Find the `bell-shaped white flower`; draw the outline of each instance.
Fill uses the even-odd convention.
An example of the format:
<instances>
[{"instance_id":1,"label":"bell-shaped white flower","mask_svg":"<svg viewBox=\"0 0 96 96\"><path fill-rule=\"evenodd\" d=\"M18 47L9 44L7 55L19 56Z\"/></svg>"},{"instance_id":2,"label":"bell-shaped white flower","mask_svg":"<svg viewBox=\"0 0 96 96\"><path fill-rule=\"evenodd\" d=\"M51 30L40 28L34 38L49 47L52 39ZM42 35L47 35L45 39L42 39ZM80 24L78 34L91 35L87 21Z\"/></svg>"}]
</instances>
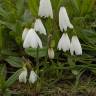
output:
<instances>
[{"instance_id":1,"label":"bell-shaped white flower","mask_svg":"<svg viewBox=\"0 0 96 96\"><path fill-rule=\"evenodd\" d=\"M79 41L77 36L73 36L71 40L70 52L72 56L74 53L74 51L76 55L82 55L82 50L81 45Z\"/></svg>"},{"instance_id":2,"label":"bell-shaped white flower","mask_svg":"<svg viewBox=\"0 0 96 96\"><path fill-rule=\"evenodd\" d=\"M53 13L52 6L50 0L40 0L39 11L38 15L42 17L51 17L53 20Z\"/></svg>"},{"instance_id":3,"label":"bell-shaped white flower","mask_svg":"<svg viewBox=\"0 0 96 96\"><path fill-rule=\"evenodd\" d=\"M25 38L29 30L30 29L26 28L23 30L22 36L22 40L25 40Z\"/></svg>"},{"instance_id":4,"label":"bell-shaped white flower","mask_svg":"<svg viewBox=\"0 0 96 96\"><path fill-rule=\"evenodd\" d=\"M48 55L50 59L54 59L54 52L53 48L49 48L48 51Z\"/></svg>"},{"instance_id":5,"label":"bell-shaped white flower","mask_svg":"<svg viewBox=\"0 0 96 96\"><path fill-rule=\"evenodd\" d=\"M66 7L61 7L59 13L59 26L61 31L63 32L64 30L67 31L67 27L71 28L72 30L73 26L70 22L67 12L65 8Z\"/></svg>"},{"instance_id":6,"label":"bell-shaped white flower","mask_svg":"<svg viewBox=\"0 0 96 96\"><path fill-rule=\"evenodd\" d=\"M58 48L59 50L63 50L65 52L69 50L70 50L70 40L67 33L63 33L62 37L60 39L58 44Z\"/></svg>"},{"instance_id":7,"label":"bell-shaped white flower","mask_svg":"<svg viewBox=\"0 0 96 96\"><path fill-rule=\"evenodd\" d=\"M29 83L33 83L32 84L36 82L34 81L36 81L38 76L37 75L34 71L31 71L29 78Z\"/></svg>"},{"instance_id":8,"label":"bell-shaped white flower","mask_svg":"<svg viewBox=\"0 0 96 96\"><path fill-rule=\"evenodd\" d=\"M31 28L28 32L24 41L23 46L25 48L29 48L30 47L35 48L39 47L42 48L42 44L41 40L37 34L34 29Z\"/></svg>"},{"instance_id":9,"label":"bell-shaped white flower","mask_svg":"<svg viewBox=\"0 0 96 96\"><path fill-rule=\"evenodd\" d=\"M36 19L36 21L34 25L35 32L36 31L41 33L39 34L43 34L46 35L46 30L41 20L42 19Z\"/></svg>"},{"instance_id":10,"label":"bell-shaped white flower","mask_svg":"<svg viewBox=\"0 0 96 96\"><path fill-rule=\"evenodd\" d=\"M19 82L23 82L26 83L27 81L27 69L25 67L24 69L19 76Z\"/></svg>"}]
</instances>

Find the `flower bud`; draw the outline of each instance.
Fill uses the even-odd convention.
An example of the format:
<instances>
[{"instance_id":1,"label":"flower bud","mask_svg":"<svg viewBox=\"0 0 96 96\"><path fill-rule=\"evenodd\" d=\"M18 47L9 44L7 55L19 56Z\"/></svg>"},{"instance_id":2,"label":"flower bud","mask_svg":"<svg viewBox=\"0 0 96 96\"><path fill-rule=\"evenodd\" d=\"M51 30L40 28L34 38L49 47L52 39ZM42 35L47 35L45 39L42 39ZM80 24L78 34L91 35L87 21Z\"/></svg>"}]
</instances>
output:
<instances>
[{"instance_id":1,"label":"flower bud","mask_svg":"<svg viewBox=\"0 0 96 96\"><path fill-rule=\"evenodd\" d=\"M48 55L50 59L54 59L54 52L53 48L49 48L48 51Z\"/></svg>"}]
</instances>

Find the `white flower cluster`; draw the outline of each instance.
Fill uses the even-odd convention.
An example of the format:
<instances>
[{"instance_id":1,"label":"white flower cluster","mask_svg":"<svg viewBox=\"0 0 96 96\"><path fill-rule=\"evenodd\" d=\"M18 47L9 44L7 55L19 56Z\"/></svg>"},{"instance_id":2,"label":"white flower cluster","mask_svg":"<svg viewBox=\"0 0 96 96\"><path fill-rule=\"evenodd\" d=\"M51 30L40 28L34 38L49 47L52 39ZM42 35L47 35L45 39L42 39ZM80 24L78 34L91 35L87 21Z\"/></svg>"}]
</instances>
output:
<instances>
[{"instance_id":1,"label":"white flower cluster","mask_svg":"<svg viewBox=\"0 0 96 96\"><path fill-rule=\"evenodd\" d=\"M25 28L22 35L22 40L24 41L23 43L23 47L26 48L32 47L33 48L38 48L38 47L42 48L43 46L42 47L42 42L37 33L38 31L40 34L47 35L46 29L45 28L41 20L41 19L38 18L38 20L37 18L34 24L34 28L29 28L31 29ZM69 51L70 51L71 55L75 54L78 55L82 55L82 48L77 36L75 35L73 35L71 41L67 33L63 33L58 43L57 49L58 48L59 50L63 50L64 52ZM72 29L73 29L73 26L70 21L65 7L61 7L59 11L59 25L61 32L66 31L67 31L68 27ZM52 20L53 18L53 13L52 6L50 0L40 0L40 3L38 15L41 17L48 18L49 16ZM37 75L33 70L31 71L29 77L28 75L27 68L24 67L23 70L19 76L19 82L27 83L25 82L29 81L27 82L34 84L37 79L38 76ZM48 55L50 59L54 59L54 49L52 48L48 48Z\"/></svg>"},{"instance_id":2,"label":"white flower cluster","mask_svg":"<svg viewBox=\"0 0 96 96\"><path fill-rule=\"evenodd\" d=\"M25 48L29 48L30 47L35 48L39 47L42 48L42 44L41 40L37 34L34 29L30 28L32 29L27 30L25 29L22 36L22 39L24 39L23 47ZM25 33L25 31L26 31L26 32Z\"/></svg>"},{"instance_id":3,"label":"white flower cluster","mask_svg":"<svg viewBox=\"0 0 96 96\"><path fill-rule=\"evenodd\" d=\"M25 28L22 35L22 39L24 40L23 46L24 48L28 48L30 47L35 48L39 47L42 48L42 42L37 33L35 32L39 32L40 34L44 34L44 35L48 34L46 32L46 30L41 20L42 19L36 19L34 26L34 28L29 29ZM63 50L65 52L69 50L70 50L71 55L73 55L75 53L77 55L82 55L82 50L81 45L79 41L77 36L75 34L72 38L70 42L70 40L67 33L63 33L62 37L60 39L58 44L58 48L59 50ZM59 25L61 32L66 31L67 31L68 27L72 29L73 29L73 26L70 21L65 7L60 7L59 14ZM49 16L52 20L53 18L53 14L52 5L50 0L40 0L40 3L38 15L41 17L48 18ZM53 49L49 49L48 52L48 54L50 58L54 58L54 51Z\"/></svg>"},{"instance_id":4,"label":"white flower cluster","mask_svg":"<svg viewBox=\"0 0 96 96\"><path fill-rule=\"evenodd\" d=\"M30 29L26 28L25 28L22 35L22 39L24 40L23 47L25 48L29 48L30 47L35 48L39 47L42 48L42 44L41 40L37 34L36 32L40 32L38 33L42 34L46 35L46 33L47 35L46 30L41 20L42 19L36 19L34 26L35 27ZM52 6L50 0L40 0L40 3L38 15L41 17L46 17L44 18L48 17L53 18L53 13Z\"/></svg>"},{"instance_id":5,"label":"white flower cluster","mask_svg":"<svg viewBox=\"0 0 96 96\"><path fill-rule=\"evenodd\" d=\"M81 45L79 41L77 36L73 35L75 36L72 36L71 42L70 40L67 33L63 33L62 37L60 39L58 44L58 48L59 50L63 50L65 52L69 50L70 50L71 55L73 55L75 53L77 55L82 55L82 50Z\"/></svg>"},{"instance_id":6,"label":"white flower cluster","mask_svg":"<svg viewBox=\"0 0 96 96\"><path fill-rule=\"evenodd\" d=\"M77 55L82 55L82 50L80 42L79 43L78 37L74 35L75 36L72 36L71 42L70 40L67 33L63 33L62 37L60 39L58 44L58 48L59 50L63 50L65 52L69 50L70 50L71 55L73 55L75 53ZM61 7L59 13L59 25L61 32L66 31L67 31L68 26L69 28L73 29L73 26L70 21L66 10L64 7Z\"/></svg>"},{"instance_id":7,"label":"white flower cluster","mask_svg":"<svg viewBox=\"0 0 96 96\"><path fill-rule=\"evenodd\" d=\"M23 70L19 76L19 82L21 82L26 83L27 81L27 77L28 73L26 68L23 68ZM38 76L37 75L33 70L30 72L29 80L28 78L29 83L33 83L32 84L36 82L34 81L36 81Z\"/></svg>"},{"instance_id":8,"label":"white flower cluster","mask_svg":"<svg viewBox=\"0 0 96 96\"><path fill-rule=\"evenodd\" d=\"M29 28L31 29L25 28L22 35L22 40L24 41L23 46L23 48L29 48L30 47L35 48L39 47L42 48L42 42L37 33L35 32L40 32L38 33L46 35L46 30L41 20L40 19L36 19L36 21L34 25L34 28Z\"/></svg>"}]
</instances>

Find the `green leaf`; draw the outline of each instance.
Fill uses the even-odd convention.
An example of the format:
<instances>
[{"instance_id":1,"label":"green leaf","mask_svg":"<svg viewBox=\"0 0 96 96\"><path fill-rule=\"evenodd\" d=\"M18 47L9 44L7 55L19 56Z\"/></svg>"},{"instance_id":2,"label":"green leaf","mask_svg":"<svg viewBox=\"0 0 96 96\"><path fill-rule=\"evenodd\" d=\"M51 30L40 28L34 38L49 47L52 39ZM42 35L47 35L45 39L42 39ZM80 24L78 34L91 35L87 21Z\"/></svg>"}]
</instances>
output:
<instances>
[{"instance_id":1,"label":"green leaf","mask_svg":"<svg viewBox=\"0 0 96 96\"><path fill-rule=\"evenodd\" d=\"M18 78L22 70L23 69L20 69L17 71L10 77L9 78L5 83L4 86L5 89L13 85L16 81L17 79L18 81Z\"/></svg>"},{"instance_id":2,"label":"green leaf","mask_svg":"<svg viewBox=\"0 0 96 96\"><path fill-rule=\"evenodd\" d=\"M38 0L28 0L28 5L31 12L33 16L37 16L38 14L38 6L39 6L38 2L39 4Z\"/></svg>"},{"instance_id":3,"label":"green leaf","mask_svg":"<svg viewBox=\"0 0 96 96\"><path fill-rule=\"evenodd\" d=\"M19 68L20 67L22 67L22 62L23 62L21 58L20 57L16 57L10 56L6 59L5 59L11 66Z\"/></svg>"},{"instance_id":4,"label":"green leaf","mask_svg":"<svg viewBox=\"0 0 96 96\"><path fill-rule=\"evenodd\" d=\"M3 86L5 82L6 74L6 68L5 64L0 64L0 89L3 89Z\"/></svg>"},{"instance_id":5,"label":"green leaf","mask_svg":"<svg viewBox=\"0 0 96 96\"><path fill-rule=\"evenodd\" d=\"M0 27L0 49L4 48L3 47L3 35L1 25Z\"/></svg>"},{"instance_id":6,"label":"green leaf","mask_svg":"<svg viewBox=\"0 0 96 96\"><path fill-rule=\"evenodd\" d=\"M25 8L24 1L26 0L17 0L16 5L18 15L21 16L23 13Z\"/></svg>"},{"instance_id":7,"label":"green leaf","mask_svg":"<svg viewBox=\"0 0 96 96\"><path fill-rule=\"evenodd\" d=\"M6 26L8 28L14 31L16 31L15 25L16 27L16 25L9 22L4 21L0 20L0 24L2 24Z\"/></svg>"},{"instance_id":8,"label":"green leaf","mask_svg":"<svg viewBox=\"0 0 96 96\"><path fill-rule=\"evenodd\" d=\"M57 5L58 7L59 0L51 0L52 4L52 8L56 11L57 11Z\"/></svg>"},{"instance_id":9,"label":"green leaf","mask_svg":"<svg viewBox=\"0 0 96 96\"><path fill-rule=\"evenodd\" d=\"M3 96L12 96L11 92L9 90L5 90L3 94Z\"/></svg>"},{"instance_id":10,"label":"green leaf","mask_svg":"<svg viewBox=\"0 0 96 96\"><path fill-rule=\"evenodd\" d=\"M2 49L1 52L2 57L5 56L11 56L9 55L13 56L17 56L18 54L16 52L12 52L11 50L6 49Z\"/></svg>"},{"instance_id":11,"label":"green leaf","mask_svg":"<svg viewBox=\"0 0 96 96\"><path fill-rule=\"evenodd\" d=\"M29 55L35 58L37 57L37 53L37 49L29 48L24 50L26 51L25 52ZM39 51L38 55L40 55L38 57L43 57L47 56L47 48L42 48L40 49L39 47L38 51Z\"/></svg>"},{"instance_id":12,"label":"green leaf","mask_svg":"<svg viewBox=\"0 0 96 96\"><path fill-rule=\"evenodd\" d=\"M6 11L2 8L1 7L0 5L0 14L1 16L6 18L8 15Z\"/></svg>"},{"instance_id":13,"label":"green leaf","mask_svg":"<svg viewBox=\"0 0 96 96\"><path fill-rule=\"evenodd\" d=\"M71 0L72 3L74 8L75 8L76 12L80 13L78 12L80 12L79 6L77 0Z\"/></svg>"},{"instance_id":14,"label":"green leaf","mask_svg":"<svg viewBox=\"0 0 96 96\"><path fill-rule=\"evenodd\" d=\"M59 2L57 7L57 11L60 7L60 6L64 5L65 0L58 0Z\"/></svg>"},{"instance_id":15,"label":"green leaf","mask_svg":"<svg viewBox=\"0 0 96 96\"><path fill-rule=\"evenodd\" d=\"M52 19L48 18L45 23L45 25L47 29L48 34L52 32L52 30L53 24Z\"/></svg>"},{"instance_id":16,"label":"green leaf","mask_svg":"<svg viewBox=\"0 0 96 96\"><path fill-rule=\"evenodd\" d=\"M85 14L92 10L93 6L95 2L95 0L83 0L83 2L81 4L81 15L87 15Z\"/></svg>"},{"instance_id":17,"label":"green leaf","mask_svg":"<svg viewBox=\"0 0 96 96\"><path fill-rule=\"evenodd\" d=\"M76 66L75 65L75 60L74 62L71 56L69 56L68 59L68 64L72 67Z\"/></svg>"}]
</instances>

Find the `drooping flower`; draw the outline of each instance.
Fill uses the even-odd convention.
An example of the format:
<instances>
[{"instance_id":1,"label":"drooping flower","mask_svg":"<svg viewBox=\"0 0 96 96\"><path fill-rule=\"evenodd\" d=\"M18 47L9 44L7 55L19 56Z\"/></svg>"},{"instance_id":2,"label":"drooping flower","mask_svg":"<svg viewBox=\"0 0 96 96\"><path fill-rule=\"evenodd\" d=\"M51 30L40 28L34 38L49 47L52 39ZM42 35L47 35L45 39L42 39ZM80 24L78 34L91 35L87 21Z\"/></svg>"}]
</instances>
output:
<instances>
[{"instance_id":1,"label":"drooping flower","mask_svg":"<svg viewBox=\"0 0 96 96\"><path fill-rule=\"evenodd\" d=\"M35 31L40 32L42 34L46 35L46 30L41 20L42 19L36 19L36 21L34 25L34 27Z\"/></svg>"},{"instance_id":2,"label":"drooping flower","mask_svg":"<svg viewBox=\"0 0 96 96\"><path fill-rule=\"evenodd\" d=\"M50 59L54 59L54 52L53 48L49 48L48 51L48 55Z\"/></svg>"},{"instance_id":3,"label":"drooping flower","mask_svg":"<svg viewBox=\"0 0 96 96\"><path fill-rule=\"evenodd\" d=\"M34 81L36 81L38 76L37 75L34 71L31 71L29 78L29 83L33 83L32 84L36 82Z\"/></svg>"},{"instance_id":4,"label":"drooping flower","mask_svg":"<svg viewBox=\"0 0 96 96\"><path fill-rule=\"evenodd\" d=\"M29 30L28 28L24 28L22 35L22 40L25 40L25 38Z\"/></svg>"},{"instance_id":5,"label":"drooping flower","mask_svg":"<svg viewBox=\"0 0 96 96\"><path fill-rule=\"evenodd\" d=\"M70 48L70 40L67 33L63 33L62 37L60 39L58 44L58 48L59 50L63 50L65 52L69 50Z\"/></svg>"},{"instance_id":6,"label":"drooping flower","mask_svg":"<svg viewBox=\"0 0 96 96\"><path fill-rule=\"evenodd\" d=\"M67 31L67 27L71 28L72 30L73 26L70 21L66 10L65 7L61 7L59 13L59 26L61 31L63 32L64 30Z\"/></svg>"},{"instance_id":7,"label":"drooping flower","mask_svg":"<svg viewBox=\"0 0 96 96\"><path fill-rule=\"evenodd\" d=\"M23 47L26 48L32 47L33 48L37 48L38 47L42 48L42 44L41 40L37 34L34 29L31 28L28 32L23 44Z\"/></svg>"},{"instance_id":8,"label":"drooping flower","mask_svg":"<svg viewBox=\"0 0 96 96\"><path fill-rule=\"evenodd\" d=\"M82 55L82 50L81 45L79 41L77 36L73 36L71 40L70 52L72 56L74 53L74 51L76 55Z\"/></svg>"},{"instance_id":9,"label":"drooping flower","mask_svg":"<svg viewBox=\"0 0 96 96\"><path fill-rule=\"evenodd\" d=\"M46 17L44 18L48 17L51 17L53 20L53 13L52 6L50 0L40 0L39 11L38 15L42 17Z\"/></svg>"},{"instance_id":10,"label":"drooping flower","mask_svg":"<svg viewBox=\"0 0 96 96\"><path fill-rule=\"evenodd\" d=\"M19 76L19 82L21 82L26 83L27 81L27 69L25 67L24 69Z\"/></svg>"}]
</instances>

